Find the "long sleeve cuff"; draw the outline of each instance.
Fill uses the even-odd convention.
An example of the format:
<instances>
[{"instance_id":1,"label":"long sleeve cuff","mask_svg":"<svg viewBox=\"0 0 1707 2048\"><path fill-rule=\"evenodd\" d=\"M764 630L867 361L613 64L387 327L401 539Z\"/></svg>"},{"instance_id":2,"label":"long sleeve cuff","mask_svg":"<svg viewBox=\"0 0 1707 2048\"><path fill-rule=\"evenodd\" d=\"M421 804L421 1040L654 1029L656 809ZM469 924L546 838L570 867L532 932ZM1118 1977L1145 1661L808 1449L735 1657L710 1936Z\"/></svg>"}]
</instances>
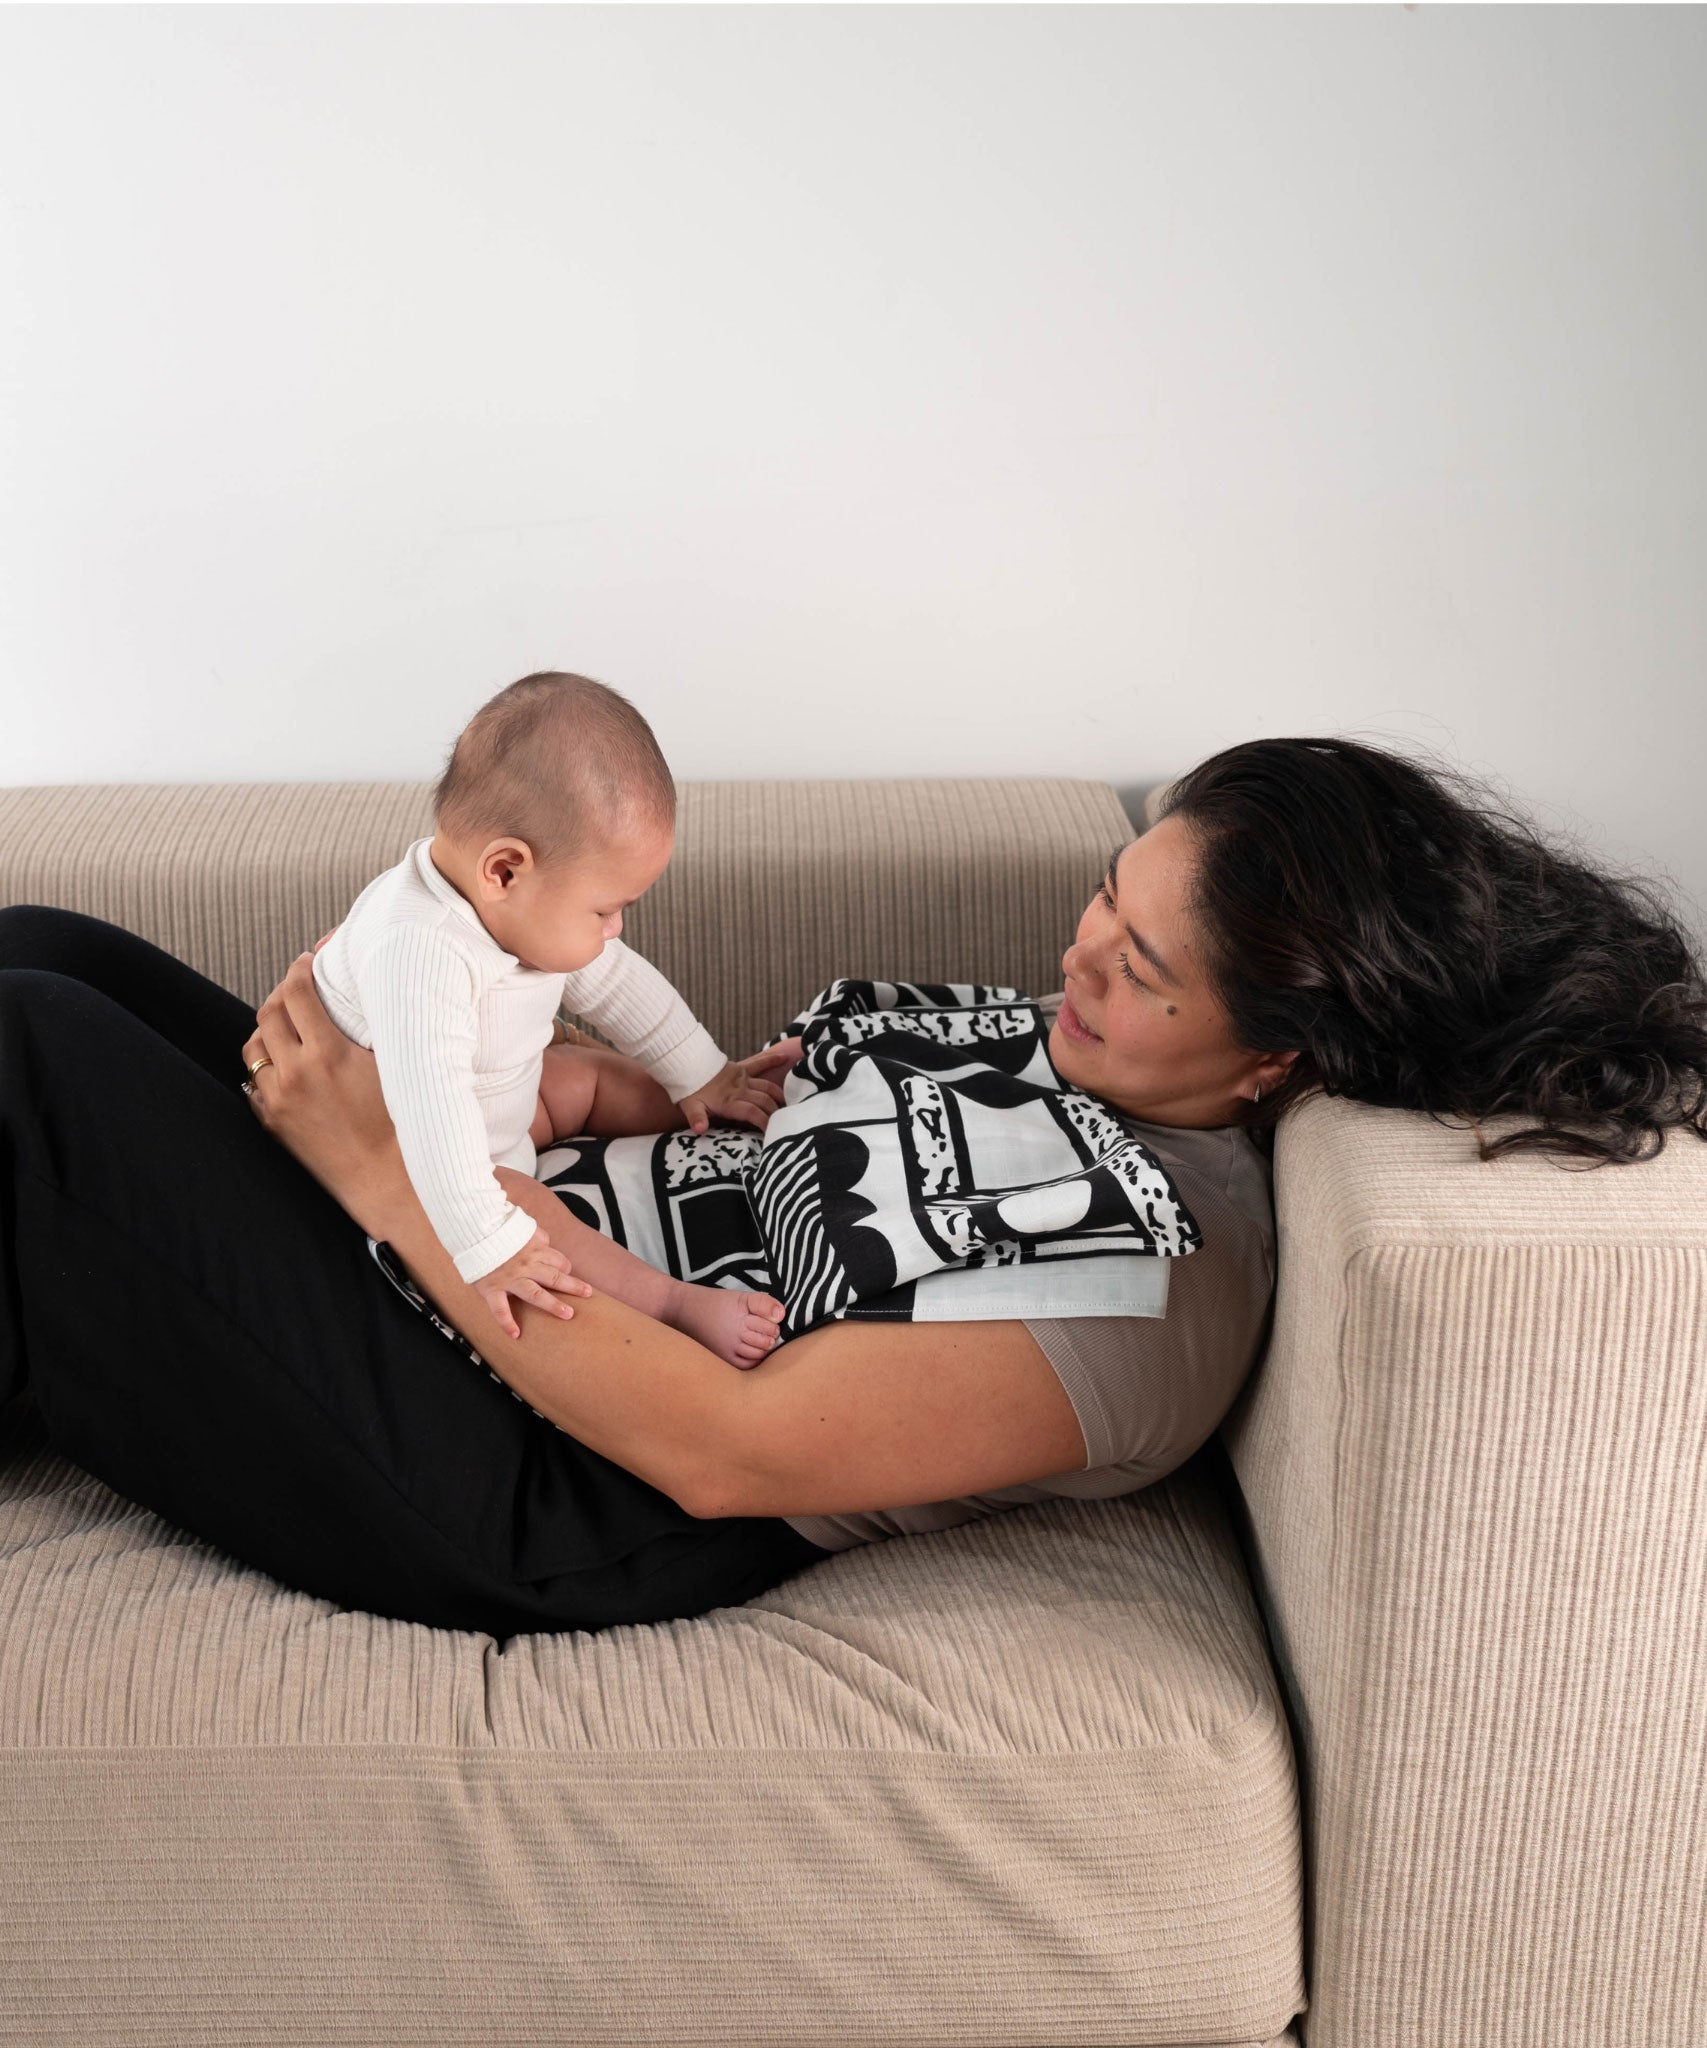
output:
<instances>
[{"instance_id":1,"label":"long sleeve cuff","mask_svg":"<svg viewBox=\"0 0 1707 2048\"><path fill-rule=\"evenodd\" d=\"M704 1086L729 1063L706 1029L696 1023L692 1034L667 1054L644 1061L649 1071L675 1103Z\"/></svg>"},{"instance_id":2,"label":"long sleeve cuff","mask_svg":"<svg viewBox=\"0 0 1707 2048\"><path fill-rule=\"evenodd\" d=\"M451 1253L459 1278L471 1284L487 1275L519 1252L532 1238L538 1226L530 1214L507 1202L504 1223L476 1244L463 1251Z\"/></svg>"}]
</instances>

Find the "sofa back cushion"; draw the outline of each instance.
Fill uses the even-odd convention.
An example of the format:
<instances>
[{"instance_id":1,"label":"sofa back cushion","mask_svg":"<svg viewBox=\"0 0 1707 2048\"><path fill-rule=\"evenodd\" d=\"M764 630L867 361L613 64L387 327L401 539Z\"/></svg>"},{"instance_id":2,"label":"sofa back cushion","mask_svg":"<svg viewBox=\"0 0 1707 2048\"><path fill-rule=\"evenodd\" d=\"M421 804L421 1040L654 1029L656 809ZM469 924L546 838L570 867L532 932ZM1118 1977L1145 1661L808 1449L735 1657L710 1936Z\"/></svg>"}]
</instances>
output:
<instances>
[{"instance_id":1,"label":"sofa back cushion","mask_svg":"<svg viewBox=\"0 0 1707 2048\"><path fill-rule=\"evenodd\" d=\"M675 858L658 885L625 919L625 938L674 982L731 1057L751 1051L836 975L1005 983L1042 995L1060 986L1060 959L1112 850L1132 833L1112 786L1088 780L943 780L681 784ZM252 1003L259 1001L292 959L331 926L363 885L431 827L427 785L413 782L219 785L83 785L0 790L0 901L50 903L104 917L156 942Z\"/></svg>"}]
</instances>

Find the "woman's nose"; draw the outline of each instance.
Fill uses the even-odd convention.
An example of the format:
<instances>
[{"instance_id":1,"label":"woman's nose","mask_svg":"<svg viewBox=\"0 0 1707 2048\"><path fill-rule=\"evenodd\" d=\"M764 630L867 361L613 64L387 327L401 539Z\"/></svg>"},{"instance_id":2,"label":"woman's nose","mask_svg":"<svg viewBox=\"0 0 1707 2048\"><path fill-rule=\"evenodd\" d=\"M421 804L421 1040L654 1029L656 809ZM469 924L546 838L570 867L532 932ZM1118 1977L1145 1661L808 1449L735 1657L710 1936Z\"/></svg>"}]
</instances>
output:
<instances>
[{"instance_id":1,"label":"woman's nose","mask_svg":"<svg viewBox=\"0 0 1707 2048\"><path fill-rule=\"evenodd\" d=\"M1094 986L1096 978L1096 970L1093 957L1085 947L1076 941L1067 949L1063 959L1063 971L1069 978L1090 983Z\"/></svg>"}]
</instances>

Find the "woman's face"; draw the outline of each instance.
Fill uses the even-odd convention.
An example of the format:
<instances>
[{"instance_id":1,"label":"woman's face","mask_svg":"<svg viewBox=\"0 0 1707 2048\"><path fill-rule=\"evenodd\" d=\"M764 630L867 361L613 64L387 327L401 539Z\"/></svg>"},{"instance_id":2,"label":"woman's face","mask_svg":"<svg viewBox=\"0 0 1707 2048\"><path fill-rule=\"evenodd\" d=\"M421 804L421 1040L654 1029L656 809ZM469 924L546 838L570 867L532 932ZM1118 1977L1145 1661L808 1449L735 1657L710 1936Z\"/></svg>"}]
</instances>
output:
<instances>
[{"instance_id":1,"label":"woman's face","mask_svg":"<svg viewBox=\"0 0 1707 2048\"><path fill-rule=\"evenodd\" d=\"M1232 1123L1256 1090L1277 1087L1295 1055L1254 1053L1236 1044L1228 1017L1203 977L1189 905L1197 855L1188 825L1170 816L1115 854L1109 879L1088 906L1063 960L1065 999L1049 1038L1049 1055L1062 1079L1142 1120L1175 1127L1202 1128Z\"/></svg>"}]
</instances>

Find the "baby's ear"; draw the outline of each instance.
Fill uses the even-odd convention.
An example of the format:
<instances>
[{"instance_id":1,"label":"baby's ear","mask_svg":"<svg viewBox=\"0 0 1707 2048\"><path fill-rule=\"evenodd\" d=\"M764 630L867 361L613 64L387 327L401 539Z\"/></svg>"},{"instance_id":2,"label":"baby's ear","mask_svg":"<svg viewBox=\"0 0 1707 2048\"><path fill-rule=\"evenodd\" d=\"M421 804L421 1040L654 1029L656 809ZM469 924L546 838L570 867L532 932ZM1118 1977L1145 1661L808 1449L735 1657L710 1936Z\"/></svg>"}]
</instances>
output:
<instances>
[{"instance_id":1,"label":"baby's ear","mask_svg":"<svg viewBox=\"0 0 1707 2048\"><path fill-rule=\"evenodd\" d=\"M483 848L476 866L476 875L484 895L490 900L502 895L506 889L538 866L529 843L513 836L506 836L491 841Z\"/></svg>"}]
</instances>

